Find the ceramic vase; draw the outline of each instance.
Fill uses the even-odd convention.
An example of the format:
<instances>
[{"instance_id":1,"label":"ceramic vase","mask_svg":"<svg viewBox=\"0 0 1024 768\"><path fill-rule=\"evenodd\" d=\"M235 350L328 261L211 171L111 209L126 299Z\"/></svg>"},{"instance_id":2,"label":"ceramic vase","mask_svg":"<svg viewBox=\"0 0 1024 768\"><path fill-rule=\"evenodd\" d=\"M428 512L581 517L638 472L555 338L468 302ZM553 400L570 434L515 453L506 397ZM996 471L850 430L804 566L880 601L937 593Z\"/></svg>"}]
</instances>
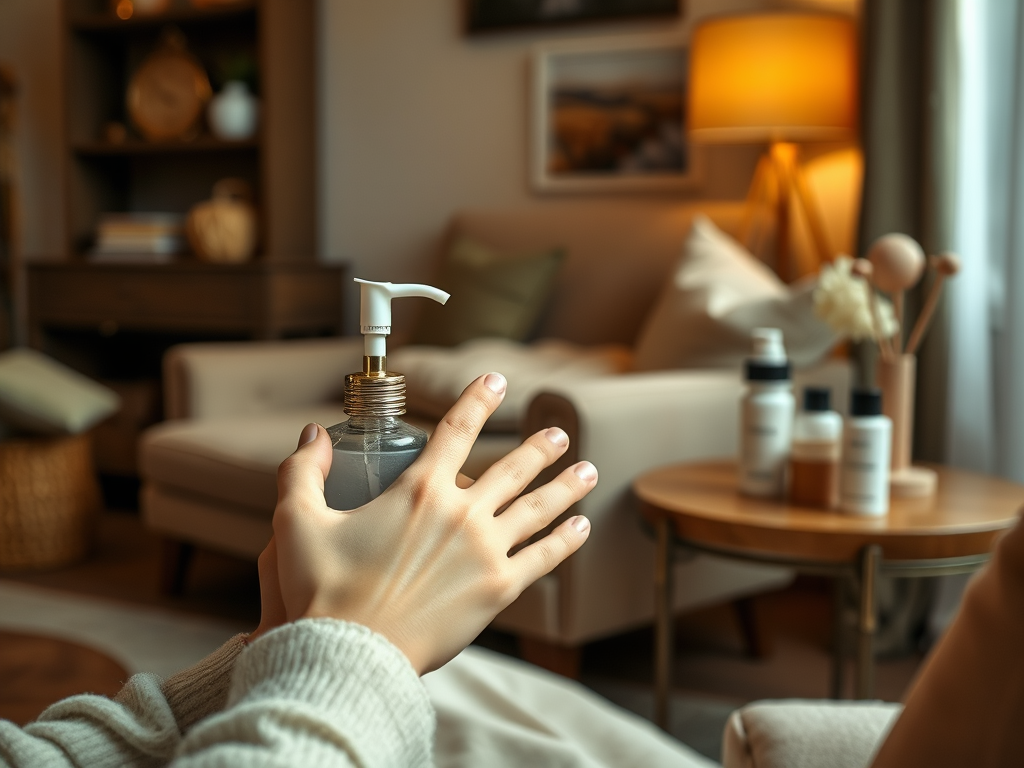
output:
<instances>
[{"instance_id":1,"label":"ceramic vase","mask_svg":"<svg viewBox=\"0 0 1024 768\"><path fill-rule=\"evenodd\" d=\"M914 467L911 462L913 438L916 371L916 357L911 354L899 354L892 360L878 360L876 373L878 385L882 392L883 413L892 420L892 435L890 485L890 495L902 497L927 496L934 493L936 486L936 473L926 467Z\"/></svg>"},{"instance_id":2,"label":"ceramic vase","mask_svg":"<svg viewBox=\"0 0 1024 768\"><path fill-rule=\"evenodd\" d=\"M208 120L211 130L215 136L223 140L245 140L255 135L258 121L258 101L249 91L245 83L240 81L229 81L223 88L210 102L208 109Z\"/></svg>"}]
</instances>

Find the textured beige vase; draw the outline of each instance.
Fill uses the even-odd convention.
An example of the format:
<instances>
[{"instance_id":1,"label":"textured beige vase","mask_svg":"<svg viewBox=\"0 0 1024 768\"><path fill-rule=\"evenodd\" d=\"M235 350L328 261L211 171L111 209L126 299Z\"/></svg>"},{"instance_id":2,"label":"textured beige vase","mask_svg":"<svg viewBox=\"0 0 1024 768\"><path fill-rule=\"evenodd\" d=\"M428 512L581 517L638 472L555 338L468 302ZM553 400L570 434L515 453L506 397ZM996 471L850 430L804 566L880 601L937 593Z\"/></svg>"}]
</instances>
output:
<instances>
[{"instance_id":1,"label":"textured beige vase","mask_svg":"<svg viewBox=\"0 0 1024 768\"><path fill-rule=\"evenodd\" d=\"M900 354L892 361L879 360L877 368L877 382L882 391L883 413L892 420L892 440L890 490L892 496L902 497L932 495L936 488L936 473L924 467L912 467L911 461L914 419L914 397L916 374L916 356L909 354Z\"/></svg>"}]
</instances>

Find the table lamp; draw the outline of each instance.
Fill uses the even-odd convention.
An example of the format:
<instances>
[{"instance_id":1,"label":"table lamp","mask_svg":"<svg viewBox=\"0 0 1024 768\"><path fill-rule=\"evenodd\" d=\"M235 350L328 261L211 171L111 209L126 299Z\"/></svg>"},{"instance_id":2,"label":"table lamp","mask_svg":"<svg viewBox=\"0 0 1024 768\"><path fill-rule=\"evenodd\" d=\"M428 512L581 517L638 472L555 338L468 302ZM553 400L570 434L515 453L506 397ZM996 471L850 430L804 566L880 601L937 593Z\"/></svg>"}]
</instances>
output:
<instances>
[{"instance_id":1,"label":"table lamp","mask_svg":"<svg viewBox=\"0 0 1024 768\"><path fill-rule=\"evenodd\" d=\"M710 18L696 27L691 40L688 116L690 139L696 143L769 143L769 147L759 160L748 194L746 211L738 235L742 241L749 237L757 209L766 202L774 208L777 270L785 280L816 270L820 263L833 257L818 208L798 159L798 142L848 140L856 136L858 79L856 26L851 18L837 15L792 13L770 13ZM790 212L797 205L805 215L819 263L794 264L790 249Z\"/></svg>"}]
</instances>

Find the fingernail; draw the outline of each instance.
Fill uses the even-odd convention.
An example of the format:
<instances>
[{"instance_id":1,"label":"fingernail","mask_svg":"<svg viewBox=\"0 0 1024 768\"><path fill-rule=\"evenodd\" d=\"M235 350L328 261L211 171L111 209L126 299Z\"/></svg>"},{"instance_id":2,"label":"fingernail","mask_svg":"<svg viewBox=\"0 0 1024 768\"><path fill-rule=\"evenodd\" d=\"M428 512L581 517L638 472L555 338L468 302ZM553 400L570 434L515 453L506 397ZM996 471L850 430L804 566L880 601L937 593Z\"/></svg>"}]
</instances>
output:
<instances>
[{"instance_id":1,"label":"fingernail","mask_svg":"<svg viewBox=\"0 0 1024 768\"><path fill-rule=\"evenodd\" d=\"M300 448L315 439L318 433L318 425L315 423L310 423L305 426L300 435L298 442L297 448Z\"/></svg>"},{"instance_id":2,"label":"fingernail","mask_svg":"<svg viewBox=\"0 0 1024 768\"><path fill-rule=\"evenodd\" d=\"M579 478L585 482L589 482L593 480L597 477L597 471L595 466L589 462L580 462L573 471L577 476Z\"/></svg>"},{"instance_id":3,"label":"fingernail","mask_svg":"<svg viewBox=\"0 0 1024 768\"><path fill-rule=\"evenodd\" d=\"M495 393L500 395L505 392L507 384L505 377L498 373L490 373L485 377L484 384Z\"/></svg>"},{"instance_id":4,"label":"fingernail","mask_svg":"<svg viewBox=\"0 0 1024 768\"><path fill-rule=\"evenodd\" d=\"M545 437L556 446L563 447L568 444L568 436L562 429L555 427L545 430Z\"/></svg>"},{"instance_id":5,"label":"fingernail","mask_svg":"<svg viewBox=\"0 0 1024 768\"><path fill-rule=\"evenodd\" d=\"M586 533L590 528L590 521L586 517L579 515L572 517L569 521L572 527L580 533Z\"/></svg>"}]
</instances>

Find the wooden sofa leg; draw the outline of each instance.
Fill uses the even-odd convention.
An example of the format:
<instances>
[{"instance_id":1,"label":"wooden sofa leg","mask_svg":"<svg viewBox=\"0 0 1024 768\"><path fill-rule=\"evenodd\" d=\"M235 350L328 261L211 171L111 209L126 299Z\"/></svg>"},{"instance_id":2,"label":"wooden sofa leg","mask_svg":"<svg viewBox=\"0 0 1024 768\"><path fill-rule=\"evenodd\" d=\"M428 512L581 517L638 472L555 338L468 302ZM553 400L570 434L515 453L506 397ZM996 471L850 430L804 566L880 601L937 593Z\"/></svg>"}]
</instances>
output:
<instances>
[{"instance_id":1,"label":"wooden sofa leg","mask_svg":"<svg viewBox=\"0 0 1024 768\"><path fill-rule=\"evenodd\" d=\"M758 620L758 613L754 597L746 597L735 600L732 604L742 638L745 652L752 658L761 660L767 658L771 651L769 642Z\"/></svg>"},{"instance_id":2,"label":"wooden sofa leg","mask_svg":"<svg viewBox=\"0 0 1024 768\"><path fill-rule=\"evenodd\" d=\"M553 642L524 636L519 636L519 647L522 658L526 661L553 672L575 680L579 680L581 663L581 648L577 646L573 647L561 645Z\"/></svg>"},{"instance_id":3,"label":"wooden sofa leg","mask_svg":"<svg viewBox=\"0 0 1024 768\"><path fill-rule=\"evenodd\" d=\"M161 595L170 596L179 596L183 595L188 568L193 556L195 548L192 544L171 539L165 537L162 541L160 584Z\"/></svg>"}]
</instances>

